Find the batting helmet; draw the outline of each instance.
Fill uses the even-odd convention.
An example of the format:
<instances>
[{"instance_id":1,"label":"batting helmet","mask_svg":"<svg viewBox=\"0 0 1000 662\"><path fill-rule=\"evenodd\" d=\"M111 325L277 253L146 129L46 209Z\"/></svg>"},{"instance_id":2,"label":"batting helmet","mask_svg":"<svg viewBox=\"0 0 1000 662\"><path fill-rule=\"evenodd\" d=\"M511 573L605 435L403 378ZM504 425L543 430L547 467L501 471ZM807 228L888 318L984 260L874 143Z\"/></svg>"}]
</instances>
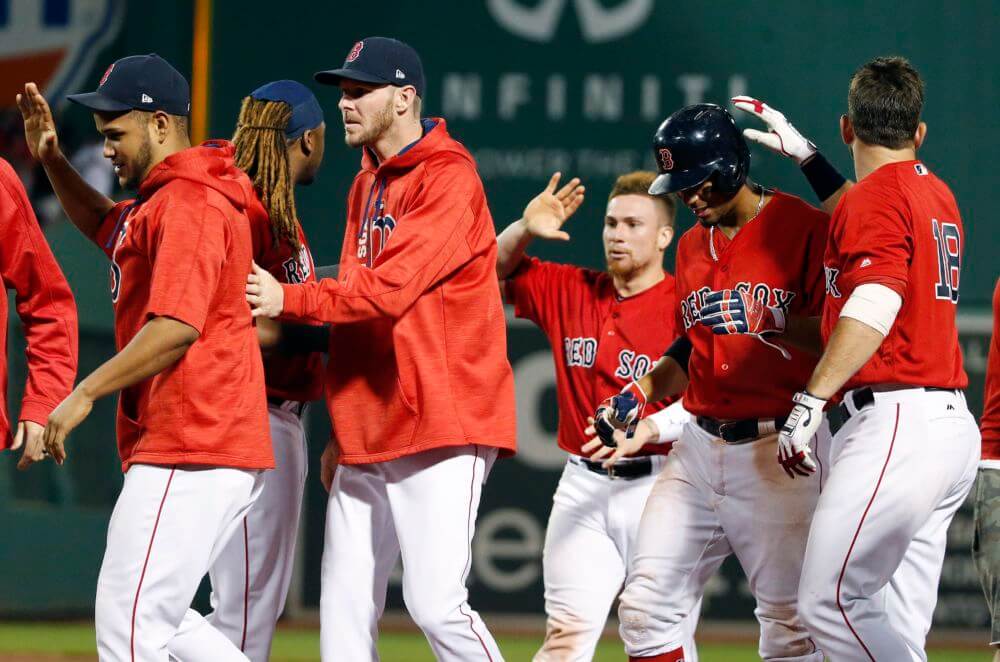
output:
<instances>
[{"instance_id":1,"label":"batting helmet","mask_svg":"<svg viewBox=\"0 0 1000 662\"><path fill-rule=\"evenodd\" d=\"M654 136L653 147L660 174L648 190L651 195L667 194L698 186L714 174L718 175L716 185L719 191L728 195L734 194L745 182L749 170L750 152L741 132L728 110L713 104L697 104L684 107L670 115L660 126Z\"/></svg>"}]
</instances>

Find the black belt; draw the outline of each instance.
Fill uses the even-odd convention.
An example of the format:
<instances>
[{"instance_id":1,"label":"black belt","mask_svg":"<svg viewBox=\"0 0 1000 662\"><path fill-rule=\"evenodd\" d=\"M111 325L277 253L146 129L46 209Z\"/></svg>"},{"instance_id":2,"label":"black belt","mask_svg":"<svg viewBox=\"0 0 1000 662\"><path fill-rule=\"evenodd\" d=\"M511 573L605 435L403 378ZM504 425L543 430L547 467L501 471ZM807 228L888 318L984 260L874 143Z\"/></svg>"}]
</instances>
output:
<instances>
[{"instance_id":1,"label":"black belt","mask_svg":"<svg viewBox=\"0 0 1000 662\"><path fill-rule=\"evenodd\" d=\"M603 467L601 462L596 462L580 458L576 460L578 464L595 473L605 475L611 478L620 478L626 480L632 480L650 475L653 471L652 461L650 457L641 457L625 462L619 462L606 469Z\"/></svg>"},{"instance_id":2,"label":"black belt","mask_svg":"<svg viewBox=\"0 0 1000 662\"><path fill-rule=\"evenodd\" d=\"M766 434L770 434L780 431L787 417L779 417L772 419L765 418L763 419L753 418L725 421L699 415L696 419L697 425L710 434L730 444L741 444L751 442Z\"/></svg>"},{"instance_id":3,"label":"black belt","mask_svg":"<svg viewBox=\"0 0 1000 662\"><path fill-rule=\"evenodd\" d=\"M301 418L307 403L298 401L288 400L273 396L267 396L267 400L268 404L282 409L288 411L296 416Z\"/></svg>"},{"instance_id":4,"label":"black belt","mask_svg":"<svg viewBox=\"0 0 1000 662\"><path fill-rule=\"evenodd\" d=\"M849 396L854 406L854 414L850 409L845 400L829 410L826 415L831 435L836 435L853 415L865 408L874 404L875 400L874 390L870 387L863 387L852 391ZM929 392L957 392L957 389L936 387L912 387L919 388Z\"/></svg>"}]
</instances>

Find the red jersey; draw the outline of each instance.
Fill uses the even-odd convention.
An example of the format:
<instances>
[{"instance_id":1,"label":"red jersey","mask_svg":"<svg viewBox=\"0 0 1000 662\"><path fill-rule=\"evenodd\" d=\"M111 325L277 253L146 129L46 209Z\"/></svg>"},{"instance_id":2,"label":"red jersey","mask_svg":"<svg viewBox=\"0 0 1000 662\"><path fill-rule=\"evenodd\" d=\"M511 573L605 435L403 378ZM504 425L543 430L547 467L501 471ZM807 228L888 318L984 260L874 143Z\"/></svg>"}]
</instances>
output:
<instances>
[{"instance_id":1,"label":"red jersey","mask_svg":"<svg viewBox=\"0 0 1000 662\"><path fill-rule=\"evenodd\" d=\"M349 464L380 462L439 447L474 444L497 447L509 454L515 449L515 399L512 371L506 355L506 324L495 270L497 249L493 222L472 155L448 135L443 119L425 120L423 137L380 165L366 148L363 153L361 171L355 178L348 199L348 216L338 278L284 287L284 316L296 320L332 323L325 396L341 452L340 461Z\"/></svg>"},{"instance_id":2,"label":"red jersey","mask_svg":"<svg viewBox=\"0 0 1000 662\"><path fill-rule=\"evenodd\" d=\"M280 282L293 284L316 281L314 262L301 225L297 223L297 232L301 248L295 249L288 241L279 241L275 238L270 219L259 199L255 198L248 209L248 216L250 220L254 259L258 265L276 277ZM322 353L288 355L276 353L264 357L265 380L268 397L305 402L321 399L323 390L323 372Z\"/></svg>"},{"instance_id":3,"label":"red jersey","mask_svg":"<svg viewBox=\"0 0 1000 662\"><path fill-rule=\"evenodd\" d=\"M44 426L50 413L72 390L78 362L78 335L77 314L72 293L43 235L21 182L7 161L0 159L0 271L4 286L0 290L0 395L0 451L12 444L11 423L7 413L7 374L8 288L16 291L16 310L26 329L28 374L18 420L31 421Z\"/></svg>"},{"instance_id":4,"label":"red jersey","mask_svg":"<svg viewBox=\"0 0 1000 662\"><path fill-rule=\"evenodd\" d=\"M785 359L778 350L749 335L714 335L711 329L696 322L705 294L729 288L746 291L769 306L782 308L787 315L819 316L824 296L822 261L829 216L794 196L777 191L759 214L729 239L718 229L696 225L682 236L678 244L676 262L677 295L680 300L677 324L693 344L688 366L689 384L683 396L685 409L694 414L725 420L787 416L791 398L809 378L819 357L786 345L792 359Z\"/></svg>"},{"instance_id":5,"label":"red jersey","mask_svg":"<svg viewBox=\"0 0 1000 662\"><path fill-rule=\"evenodd\" d=\"M120 351L152 317L169 317L195 328L200 334L181 359L155 376L122 390L118 403L117 439L124 470L136 463L163 465L183 464L260 469L273 467L260 349L245 295L246 278L252 263L252 246L246 208L254 196L250 180L233 165L233 145L219 140L175 153L153 168L140 186L137 199L118 203L100 225L94 241L111 259L111 294L114 306L116 347Z\"/></svg>"},{"instance_id":6,"label":"red jersey","mask_svg":"<svg viewBox=\"0 0 1000 662\"><path fill-rule=\"evenodd\" d=\"M623 299L618 296L608 273L525 258L505 283L506 299L514 305L516 316L534 321L549 338L555 360L557 399L559 411L558 442L561 449L582 456L581 447L589 440L583 432L598 403L618 393L624 386L647 373L677 336L674 324L676 303L674 278L668 274L656 285L636 295ZM648 453L667 453L671 445L650 444L644 450ZM648 405L647 414L665 408L669 400Z\"/></svg>"},{"instance_id":7,"label":"red jersey","mask_svg":"<svg viewBox=\"0 0 1000 662\"><path fill-rule=\"evenodd\" d=\"M993 298L993 330L988 357L984 395L984 408L981 420L982 448L982 458L990 460L1000 460L1000 279L998 279Z\"/></svg>"},{"instance_id":8,"label":"red jersey","mask_svg":"<svg viewBox=\"0 0 1000 662\"><path fill-rule=\"evenodd\" d=\"M832 217L825 259L827 297L822 320L823 343L827 342L847 300L858 285L878 283L896 291L904 300L892 327L873 357L845 384L845 390L874 384L897 384L961 389L968 383L959 346L956 316L964 235L962 222L952 192L918 160L885 164L849 189L842 197Z\"/></svg>"}]
</instances>

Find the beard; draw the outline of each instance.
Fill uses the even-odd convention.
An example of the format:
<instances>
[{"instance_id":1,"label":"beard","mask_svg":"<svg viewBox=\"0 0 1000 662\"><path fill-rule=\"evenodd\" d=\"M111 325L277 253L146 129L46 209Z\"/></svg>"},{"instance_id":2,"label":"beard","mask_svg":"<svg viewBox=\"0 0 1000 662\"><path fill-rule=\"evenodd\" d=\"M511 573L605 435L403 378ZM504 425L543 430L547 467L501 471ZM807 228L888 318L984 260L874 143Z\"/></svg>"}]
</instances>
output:
<instances>
[{"instance_id":1,"label":"beard","mask_svg":"<svg viewBox=\"0 0 1000 662\"><path fill-rule=\"evenodd\" d=\"M152 161L151 144L151 140L147 134L144 140L135 159L128 166L129 176L122 184L123 188L128 189L138 189Z\"/></svg>"},{"instance_id":2,"label":"beard","mask_svg":"<svg viewBox=\"0 0 1000 662\"><path fill-rule=\"evenodd\" d=\"M374 115L371 126L364 130L360 135L352 136L345 131L345 143L349 146L353 148L370 145L377 141L391 126L393 121L394 115L392 108L392 99L390 98L382 109Z\"/></svg>"}]
</instances>

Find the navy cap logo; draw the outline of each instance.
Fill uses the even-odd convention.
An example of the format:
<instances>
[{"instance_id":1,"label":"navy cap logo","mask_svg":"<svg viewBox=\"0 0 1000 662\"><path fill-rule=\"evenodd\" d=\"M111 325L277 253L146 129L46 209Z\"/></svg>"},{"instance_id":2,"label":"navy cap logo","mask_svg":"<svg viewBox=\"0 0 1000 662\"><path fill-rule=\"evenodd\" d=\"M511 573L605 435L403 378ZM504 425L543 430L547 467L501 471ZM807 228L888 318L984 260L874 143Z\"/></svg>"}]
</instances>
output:
<instances>
[{"instance_id":1,"label":"navy cap logo","mask_svg":"<svg viewBox=\"0 0 1000 662\"><path fill-rule=\"evenodd\" d=\"M352 48L347 57L344 64L355 61L359 56L362 50L364 45L364 41L358 41Z\"/></svg>"},{"instance_id":2,"label":"navy cap logo","mask_svg":"<svg viewBox=\"0 0 1000 662\"><path fill-rule=\"evenodd\" d=\"M669 171L674 167L674 163L671 152L668 148L659 148L659 153L662 169L665 171Z\"/></svg>"},{"instance_id":3,"label":"navy cap logo","mask_svg":"<svg viewBox=\"0 0 1000 662\"><path fill-rule=\"evenodd\" d=\"M107 69L100 80L98 87L100 87L104 85L108 79L111 73L115 66L115 63L112 63Z\"/></svg>"}]
</instances>

